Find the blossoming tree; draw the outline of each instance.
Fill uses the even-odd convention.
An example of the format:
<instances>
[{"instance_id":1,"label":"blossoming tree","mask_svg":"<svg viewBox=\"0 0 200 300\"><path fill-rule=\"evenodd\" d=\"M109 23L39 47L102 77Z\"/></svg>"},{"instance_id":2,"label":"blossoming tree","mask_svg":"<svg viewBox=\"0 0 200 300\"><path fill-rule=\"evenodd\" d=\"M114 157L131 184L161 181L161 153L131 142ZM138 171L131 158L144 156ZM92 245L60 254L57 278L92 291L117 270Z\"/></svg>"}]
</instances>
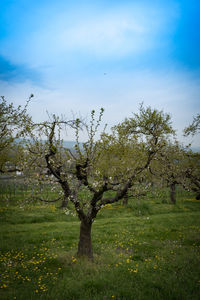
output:
<instances>
[{"instance_id":1,"label":"blossoming tree","mask_svg":"<svg viewBox=\"0 0 200 300\"><path fill-rule=\"evenodd\" d=\"M28 132L30 132L31 128L30 123L31 125L31 118L27 112L27 108L30 101L34 94L31 94L25 106L23 107L21 106L15 107L13 103L9 104L3 96L0 97L0 173L13 172L17 171L18 169L17 167L19 150L21 150L19 142L15 143L16 139L24 136Z\"/></svg>"},{"instance_id":2,"label":"blossoming tree","mask_svg":"<svg viewBox=\"0 0 200 300\"><path fill-rule=\"evenodd\" d=\"M102 108L98 117L95 121L95 111L91 111L91 119L88 125L78 119L66 122L53 115L51 120L42 124L33 126L39 132L40 140L34 132L34 139L29 144L27 148L29 152L28 156L27 165L38 170L48 170L51 178L60 185L62 192L62 196L73 203L75 210L80 221L80 236L77 255L82 256L93 257L91 234L92 224L98 213L106 204L111 204L117 202L130 192L133 195L138 193L138 185L145 176L152 161L162 149L165 143L165 138L173 132L170 122L170 116L150 107L144 108L142 104L139 109L139 113L134 114L132 118L126 119L123 122L112 128L111 133L106 134L104 129L98 138L96 138L100 125L104 110ZM74 152L69 149L65 149L62 144L61 133L66 125L75 128L76 144ZM79 141L79 135L81 130L85 130L88 136L88 140L82 144ZM45 142L40 141L46 137ZM42 177L45 181L46 176Z\"/></svg>"}]
</instances>

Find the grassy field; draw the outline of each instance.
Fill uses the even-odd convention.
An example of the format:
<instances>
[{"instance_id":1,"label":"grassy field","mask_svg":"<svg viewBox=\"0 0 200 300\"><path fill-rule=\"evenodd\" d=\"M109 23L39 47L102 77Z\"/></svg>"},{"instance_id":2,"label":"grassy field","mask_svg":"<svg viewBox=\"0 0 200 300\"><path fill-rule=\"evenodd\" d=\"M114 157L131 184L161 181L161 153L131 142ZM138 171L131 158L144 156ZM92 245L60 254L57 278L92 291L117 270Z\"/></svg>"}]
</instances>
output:
<instances>
[{"instance_id":1,"label":"grassy field","mask_svg":"<svg viewBox=\"0 0 200 300\"><path fill-rule=\"evenodd\" d=\"M178 200L176 205L169 204L167 200L167 194L150 195L143 200L130 201L127 207L123 207L120 203L102 209L94 223L92 232L93 242L94 262L76 258L76 252L79 235L79 222L76 216L53 205L47 205L36 203L19 202L17 206L10 198L6 203L4 199L0 208L0 217L1 227L0 244L1 248L0 261L1 274L0 279L0 299L27 299L52 299L65 300L72 299L76 300L81 299L99 300L104 299L181 299L200 299L200 201L195 200L194 195L180 191L178 195Z\"/></svg>"}]
</instances>

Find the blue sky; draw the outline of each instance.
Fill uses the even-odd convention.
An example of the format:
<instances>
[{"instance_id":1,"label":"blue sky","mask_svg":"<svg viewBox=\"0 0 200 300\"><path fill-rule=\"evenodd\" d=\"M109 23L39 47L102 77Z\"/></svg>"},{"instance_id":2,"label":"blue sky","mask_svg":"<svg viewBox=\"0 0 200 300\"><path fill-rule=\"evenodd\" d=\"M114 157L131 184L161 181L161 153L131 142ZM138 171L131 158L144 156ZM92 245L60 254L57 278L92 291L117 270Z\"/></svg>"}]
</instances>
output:
<instances>
[{"instance_id":1,"label":"blue sky","mask_svg":"<svg viewBox=\"0 0 200 300\"><path fill-rule=\"evenodd\" d=\"M200 2L196 0L172 0L136 1L120 0L100 1L28 0L0 0L0 94L16 104L23 104L32 92L35 96L30 106L30 112L36 120L46 119L46 111L59 114L64 113L70 117L72 112L86 116L92 109L105 108L104 120L111 126L136 112L140 102L171 113L174 126L177 130L179 139L186 142L192 141L194 146L200 146L199 137L187 140L182 139L182 129L192 121L192 117L200 111L200 18ZM70 132L68 138L73 139Z\"/></svg>"}]
</instances>

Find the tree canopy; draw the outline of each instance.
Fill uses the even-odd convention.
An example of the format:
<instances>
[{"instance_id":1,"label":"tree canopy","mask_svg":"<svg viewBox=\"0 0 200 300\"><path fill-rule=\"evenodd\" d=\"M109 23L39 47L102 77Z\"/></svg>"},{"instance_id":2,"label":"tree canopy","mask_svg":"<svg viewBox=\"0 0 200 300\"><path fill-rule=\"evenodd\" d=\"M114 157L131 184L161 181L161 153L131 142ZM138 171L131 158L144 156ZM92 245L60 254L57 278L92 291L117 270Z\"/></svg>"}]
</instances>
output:
<instances>
[{"instance_id":1,"label":"tree canopy","mask_svg":"<svg viewBox=\"0 0 200 300\"><path fill-rule=\"evenodd\" d=\"M95 138L100 125L104 110L102 108L98 117L95 121L95 111L91 111L91 119L88 125L78 119L71 121L64 121L55 116L50 121L37 125L32 125L35 129L34 140L28 146L27 164L28 168L33 168L44 175L43 180L49 180L45 175L47 172L51 175L50 180L54 180L60 185L63 198L72 202L76 212L81 222L80 238L78 250L78 255L86 255L92 258L91 233L91 226L99 210L106 205L119 201L130 191L132 195L138 192L138 182L142 180L142 176L147 172L151 163L162 149L165 145L165 140L168 135L173 134L169 115L149 107L145 108L141 105L139 109L139 113L112 128L112 133L101 132L99 140ZM65 149L62 144L61 132L66 125L74 128L76 140L75 152L74 153L69 149ZM85 130L88 136L88 140L80 147L79 136L80 130ZM45 142L41 140L46 136ZM84 190L84 197L82 192Z\"/></svg>"},{"instance_id":2,"label":"tree canopy","mask_svg":"<svg viewBox=\"0 0 200 300\"><path fill-rule=\"evenodd\" d=\"M28 104L33 96L32 93L24 107L19 106L15 107L13 103L8 104L5 98L1 95L0 110L0 172L4 173L5 172L11 172L16 170L16 165L18 160L17 153L20 148L20 143L16 144L15 141L21 137L23 137L26 133L31 131L31 117L28 115L27 110Z\"/></svg>"},{"instance_id":3,"label":"tree canopy","mask_svg":"<svg viewBox=\"0 0 200 300\"><path fill-rule=\"evenodd\" d=\"M197 114L193 119L192 125L191 123L188 127L187 126L184 130L184 135L187 136L191 134L191 135L195 135L195 134L200 132L200 114Z\"/></svg>"}]
</instances>

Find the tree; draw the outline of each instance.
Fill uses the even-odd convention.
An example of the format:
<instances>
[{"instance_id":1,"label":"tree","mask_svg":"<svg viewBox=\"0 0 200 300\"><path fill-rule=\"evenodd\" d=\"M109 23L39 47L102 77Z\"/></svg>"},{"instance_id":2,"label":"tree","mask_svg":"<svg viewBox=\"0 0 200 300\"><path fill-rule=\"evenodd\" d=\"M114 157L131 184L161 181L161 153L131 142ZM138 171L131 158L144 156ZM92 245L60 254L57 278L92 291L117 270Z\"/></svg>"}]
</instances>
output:
<instances>
[{"instance_id":1,"label":"tree","mask_svg":"<svg viewBox=\"0 0 200 300\"><path fill-rule=\"evenodd\" d=\"M197 193L196 198L198 200L200 200L200 164L199 160L200 158L200 154L198 153L193 153L191 151L189 156L188 154L188 160L189 166L186 172L186 175L188 179L189 179L191 184L190 189ZM185 128L184 131L184 135L187 136L191 135L194 136L194 135L199 133L200 131L200 114L197 114L193 119L193 120L192 124Z\"/></svg>"},{"instance_id":2,"label":"tree","mask_svg":"<svg viewBox=\"0 0 200 300\"><path fill-rule=\"evenodd\" d=\"M163 183L170 189L170 199L171 203L176 204L176 185L182 185L185 189L186 185L186 174L187 166L186 162L187 158L187 153L185 149L176 141L174 142L170 141L166 141L166 144L163 149L152 163L150 170L151 173L154 178Z\"/></svg>"},{"instance_id":3,"label":"tree","mask_svg":"<svg viewBox=\"0 0 200 300\"><path fill-rule=\"evenodd\" d=\"M184 135L187 136L191 134L191 135L195 135L196 133L200 132L200 114L197 114L193 119L193 120L192 124L185 128L184 131Z\"/></svg>"},{"instance_id":4,"label":"tree","mask_svg":"<svg viewBox=\"0 0 200 300\"><path fill-rule=\"evenodd\" d=\"M162 149L164 145L165 137L173 132L170 122L170 116L149 107L145 108L141 105L138 114L134 114L132 118L127 119L113 128L111 134L101 133L100 138L96 140L95 136L99 128L104 110L102 108L98 118L95 122L95 111L91 111L91 119L89 124L85 124L79 120L65 122L54 115L51 121L35 126L41 135L46 136L46 142L41 142L35 138L35 142L28 145L29 153L28 157L30 166L48 170L55 180L60 185L64 197L72 202L76 212L81 222L80 227L80 236L77 255L93 258L91 235L92 224L101 208L107 204L111 204L116 202L123 198L130 190L137 191L138 184L148 169L152 161ZM66 124L75 128L76 144L75 153L62 147L61 132ZM88 140L84 143L82 149L79 140L79 136L80 130L85 130L88 135ZM40 160L39 164L36 162Z\"/></svg>"},{"instance_id":5,"label":"tree","mask_svg":"<svg viewBox=\"0 0 200 300\"><path fill-rule=\"evenodd\" d=\"M20 147L20 143L16 144L15 142L17 138L23 137L25 133L29 132L30 130L31 119L27 112L27 108L30 101L33 96L32 94L28 100L24 108L20 106L14 107L13 103L8 104L3 96L1 97L0 108L0 173L10 172L14 172L17 170L16 161L17 163L16 155Z\"/></svg>"},{"instance_id":6,"label":"tree","mask_svg":"<svg viewBox=\"0 0 200 300\"><path fill-rule=\"evenodd\" d=\"M171 203L176 204L176 186L178 185L182 186L185 190L192 191L197 193L197 199L200 194L200 153L195 153L188 147L185 148L176 141L173 143L170 141L168 141L162 151L151 164L150 171L153 177L154 178L163 183L170 188L170 199Z\"/></svg>"},{"instance_id":7,"label":"tree","mask_svg":"<svg viewBox=\"0 0 200 300\"><path fill-rule=\"evenodd\" d=\"M187 180L185 185L187 189L196 193L196 199L199 200L200 200L200 153L195 153L190 150L189 152L188 150L186 161L185 175L187 179Z\"/></svg>"}]
</instances>

